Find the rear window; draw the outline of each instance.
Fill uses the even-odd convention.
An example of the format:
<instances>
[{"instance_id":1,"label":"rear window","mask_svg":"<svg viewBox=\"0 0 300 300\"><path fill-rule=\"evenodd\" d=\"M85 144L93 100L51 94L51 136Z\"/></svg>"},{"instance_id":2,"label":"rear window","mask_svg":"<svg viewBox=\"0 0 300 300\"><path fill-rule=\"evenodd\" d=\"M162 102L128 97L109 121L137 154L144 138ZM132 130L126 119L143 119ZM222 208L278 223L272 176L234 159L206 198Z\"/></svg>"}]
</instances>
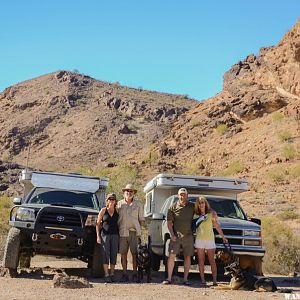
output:
<instances>
[{"instance_id":1,"label":"rear window","mask_svg":"<svg viewBox=\"0 0 300 300\"><path fill-rule=\"evenodd\" d=\"M219 215L217 216L223 217L239 219L245 220L247 219L245 214L239 204L236 200L234 200L223 198L217 198L206 196L207 199L213 211L214 210ZM194 203L195 203L197 198L196 196L194 197L188 197L188 201ZM178 201L178 197L175 197L175 201Z\"/></svg>"},{"instance_id":2,"label":"rear window","mask_svg":"<svg viewBox=\"0 0 300 300\"><path fill-rule=\"evenodd\" d=\"M30 195L26 202L33 204L45 204L63 206L70 206L87 208L98 209L98 202L95 194L86 192L72 191L58 190L46 188L36 188Z\"/></svg>"}]
</instances>

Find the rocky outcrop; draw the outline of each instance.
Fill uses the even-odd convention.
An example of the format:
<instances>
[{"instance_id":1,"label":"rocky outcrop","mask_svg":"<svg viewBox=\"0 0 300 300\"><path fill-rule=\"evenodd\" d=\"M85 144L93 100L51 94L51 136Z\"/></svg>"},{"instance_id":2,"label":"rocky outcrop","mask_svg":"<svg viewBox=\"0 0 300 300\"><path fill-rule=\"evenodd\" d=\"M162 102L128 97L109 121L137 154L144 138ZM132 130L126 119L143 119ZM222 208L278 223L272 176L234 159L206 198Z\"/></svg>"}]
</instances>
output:
<instances>
[{"instance_id":1,"label":"rocky outcrop","mask_svg":"<svg viewBox=\"0 0 300 300\"><path fill-rule=\"evenodd\" d=\"M74 276L69 276L65 274L61 273L62 274L56 274L53 279L53 287L56 288L76 289L85 288L90 288L94 286L88 282L88 280L82 277Z\"/></svg>"}]
</instances>

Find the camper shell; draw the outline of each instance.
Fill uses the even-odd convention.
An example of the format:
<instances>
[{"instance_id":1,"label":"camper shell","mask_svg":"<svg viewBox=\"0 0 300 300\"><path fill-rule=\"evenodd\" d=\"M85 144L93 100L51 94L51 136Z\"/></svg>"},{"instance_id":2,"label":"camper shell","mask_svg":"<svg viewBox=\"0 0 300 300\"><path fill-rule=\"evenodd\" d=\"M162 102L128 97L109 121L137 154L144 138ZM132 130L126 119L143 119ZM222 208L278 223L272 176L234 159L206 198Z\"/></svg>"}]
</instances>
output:
<instances>
[{"instance_id":1,"label":"camper shell","mask_svg":"<svg viewBox=\"0 0 300 300\"><path fill-rule=\"evenodd\" d=\"M19 175L19 180L24 189L22 197L18 197L13 200L15 205L11 210L9 224L11 225L6 244L3 262L5 267L15 272L19 264L24 267L29 267L31 257L37 254L61 256L77 258L88 263L92 270L92 274L96 276L102 274L100 251L97 246L95 225L99 211L104 205L106 189L108 185L108 179L104 178L89 176L85 176L78 174L69 174L23 170Z\"/></svg>"},{"instance_id":2,"label":"camper shell","mask_svg":"<svg viewBox=\"0 0 300 300\"><path fill-rule=\"evenodd\" d=\"M178 188L185 187L189 194L189 201L194 202L199 195L206 196L211 206L219 215L218 219L225 236L228 239L233 251L236 255L244 258L250 257L259 262L260 266L256 267L257 273L261 273L261 264L265 251L262 246L260 220L254 218L249 220L239 203L238 198L239 194L248 190L248 184L246 180L220 177L197 176L174 174L159 174L152 179L145 185L144 190L146 194L146 201L144 209L144 215L147 221L149 230L149 242L152 254L153 268L158 270L161 259L165 260L168 255L168 246L170 239L166 218L169 207L178 200ZM215 239L217 252L225 249L221 238L215 230ZM192 262L197 263L197 259L195 256ZM176 260L181 261L180 255Z\"/></svg>"}]
</instances>

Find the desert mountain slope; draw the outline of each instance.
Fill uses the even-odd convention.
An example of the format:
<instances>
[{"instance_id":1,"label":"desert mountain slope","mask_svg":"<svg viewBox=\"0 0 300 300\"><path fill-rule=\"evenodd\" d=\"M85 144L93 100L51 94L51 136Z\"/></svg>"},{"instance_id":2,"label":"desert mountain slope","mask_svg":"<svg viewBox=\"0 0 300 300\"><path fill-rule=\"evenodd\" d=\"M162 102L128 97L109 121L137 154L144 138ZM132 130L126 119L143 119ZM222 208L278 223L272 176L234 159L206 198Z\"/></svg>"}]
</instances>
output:
<instances>
[{"instance_id":1,"label":"desert mountain slope","mask_svg":"<svg viewBox=\"0 0 300 300\"><path fill-rule=\"evenodd\" d=\"M246 59L235 64L224 76L223 91L212 98L202 102L195 107L180 116L173 124L169 135L161 142L157 144L157 151L161 156L160 161L161 171L168 171L171 165L170 172L179 171L192 174L221 175L236 177L245 177L249 180L251 192L244 194L245 204L250 212L260 215L273 213L277 214L284 211L300 213L300 54L300 20L283 38L276 47L262 48L257 56L251 54Z\"/></svg>"},{"instance_id":2,"label":"desert mountain slope","mask_svg":"<svg viewBox=\"0 0 300 300\"><path fill-rule=\"evenodd\" d=\"M8 159L25 165L29 151L29 165L35 168L55 170L70 169L80 166L94 166L102 163L106 164L119 158L134 153L165 135L169 128L171 121L190 108L196 105L196 101L189 100L186 96L167 94L123 87L117 83L113 84L96 80L87 76L65 71L60 71L17 84L4 90L0 95L0 147L3 161Z\"/></svg>"}]
</instances>

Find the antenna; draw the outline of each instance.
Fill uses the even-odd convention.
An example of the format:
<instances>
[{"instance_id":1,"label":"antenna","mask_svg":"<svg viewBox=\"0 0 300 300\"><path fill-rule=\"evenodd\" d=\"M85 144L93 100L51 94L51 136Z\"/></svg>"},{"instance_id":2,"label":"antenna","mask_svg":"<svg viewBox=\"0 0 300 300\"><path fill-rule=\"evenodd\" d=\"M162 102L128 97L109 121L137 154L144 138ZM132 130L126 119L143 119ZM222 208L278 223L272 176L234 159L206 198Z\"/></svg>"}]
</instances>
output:
<instances>
[{"instance_id":1,"label":"antenna","mask_svg":"<svg viewBox=\"0 0 300 300\"><path fill-rule=\"evenodd\" d=\"M26 169L28 169L29 160L30 154L30 144L29 142L27 156L26 165Z\"/></svg>"}]
</instances>

